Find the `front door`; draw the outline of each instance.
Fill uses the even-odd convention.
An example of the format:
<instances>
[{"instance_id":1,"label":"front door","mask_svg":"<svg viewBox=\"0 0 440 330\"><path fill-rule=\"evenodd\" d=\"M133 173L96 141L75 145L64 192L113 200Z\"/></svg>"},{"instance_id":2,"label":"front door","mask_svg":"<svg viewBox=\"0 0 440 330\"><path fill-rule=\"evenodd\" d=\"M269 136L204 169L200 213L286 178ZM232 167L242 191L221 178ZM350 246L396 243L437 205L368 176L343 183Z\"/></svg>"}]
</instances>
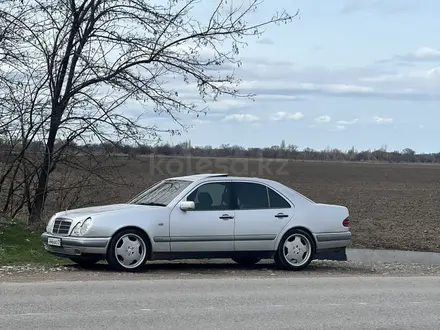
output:
<instances>
[{"instance_id":1,"label":"front door","mask_svg":"<svg viewBox=\"0 0 440 330\"><path fill-rule=\"evenodd\" d=\"M230 191L231 182L227 181L214 182L204 183L195 188L184 200L195 202L195 210L182 211L177 205L170 215L170 236L171 252L229 252L234 250L234 229L235 213L231 206Z\"/></svg>"},{"instance_id":2,"label":"front door","mask_svg":"<svg viewBox=\"0 0 440 330\"><path fill-rule=\"evenodd\" d=\"M235 228L235 251L269 251L273 250L276 237L282 229L290 220L293 216L294 212L294 207L284 198L272 189L262 184L250 182L234 182L233 185L236 197Z\"/></svg>"}]
</instances>

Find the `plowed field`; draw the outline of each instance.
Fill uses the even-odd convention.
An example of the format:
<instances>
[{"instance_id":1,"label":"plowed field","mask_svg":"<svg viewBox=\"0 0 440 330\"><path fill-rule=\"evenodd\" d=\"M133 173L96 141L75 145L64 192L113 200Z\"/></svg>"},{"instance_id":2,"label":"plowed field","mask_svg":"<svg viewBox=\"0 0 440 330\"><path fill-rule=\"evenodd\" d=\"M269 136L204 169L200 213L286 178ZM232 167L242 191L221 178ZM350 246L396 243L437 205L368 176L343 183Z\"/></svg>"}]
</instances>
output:
<instances>
[{"instance_id":1,"label":"plowed field","mask_svg":"<svg viewBox=\"0 0 440 330\"><path fill-rule=\"evenodd\" d=\"M348 207L351 213L351 227L354 247L367 248L397 249L440 252L440 166L433 165L381 164L325 162L280 161L213 158L176 158L166 157L158 158L140 157L134 160L116 159L116 163L123 166L118 168L118 176L126 182L124 186L115 186L97 179L89 181L89 185L81 194L78 206L104 203L123 202L154 182L170 176L176 176L204 172L228 172L233 175L258 176L277 180L292 187L305 195L318 202L342 204ZM49 201L49 207L56 201Z\"/></svg>"}]
</instances>

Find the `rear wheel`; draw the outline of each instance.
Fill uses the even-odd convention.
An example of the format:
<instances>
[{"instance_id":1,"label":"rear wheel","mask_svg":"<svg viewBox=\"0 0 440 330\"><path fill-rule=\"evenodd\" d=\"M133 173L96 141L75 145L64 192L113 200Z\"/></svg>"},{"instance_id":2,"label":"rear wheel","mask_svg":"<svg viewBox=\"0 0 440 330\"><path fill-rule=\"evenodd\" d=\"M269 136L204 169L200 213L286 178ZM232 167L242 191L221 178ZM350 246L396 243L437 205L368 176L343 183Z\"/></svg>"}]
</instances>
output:
<instances>
[{"instance_id":1,"label":"rear wheel","mask_svg":"<svg viewBox=\"0 0 440 330\"><path fill-rule=\"evenodd\" d=\"M262 258L254 257L233 257L232 260L237 263L246 267L254 265L260 261L261 259Z\"/></svg>"},{"instance_id":2,"label":"rear wheel","mask_svg":"<svg viewBox=\"0 0 440 330\"><path fill-rule=\"evenodd\" d=\"M274 259L278 266L284 269L291 270L301 270L307 267L313 259L314 250L315 248L313 238L306 231L299 229L292 229L285 234L280 242L278 250Z\"/></svg>"},{"instance_id":3,"label":"rear wheel","mask_svg":"<svg viewBox=\"0 0 440 330\"><path fill-rule=\"evenodd\" d=\"M70 260L84 268L89 268L93 266L98 262L100 261L100 259L92 258L77 258L73 257L68 259L70 259Z\"/></svg>"},{"instance_id":4,"label":"rear wheel","mask_svg":"<svg viewBox=\"0 0 440 330\"><path fill-rule=\"evenodd\" d=\"M109 264L113 269L132 272L139 271L145 263L148 257L148 248L149 250L148 238L140 230L128 228L123 230L115 235L111 240L108 249L107 260Z\"/></svg>"}]
</instances>

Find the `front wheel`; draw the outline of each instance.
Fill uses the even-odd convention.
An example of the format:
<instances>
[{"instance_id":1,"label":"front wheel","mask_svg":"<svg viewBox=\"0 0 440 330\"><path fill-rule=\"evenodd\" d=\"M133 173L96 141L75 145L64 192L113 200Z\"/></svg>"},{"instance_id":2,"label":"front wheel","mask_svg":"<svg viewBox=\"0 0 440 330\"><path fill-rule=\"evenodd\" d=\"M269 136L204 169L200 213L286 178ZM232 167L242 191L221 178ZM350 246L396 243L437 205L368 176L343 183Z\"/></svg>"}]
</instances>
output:
<instances>
[{"instance_id":1,"label":"front wheel","mask_svg":"<svg viewBox=\"0 0 440 330\"><path fill-rule=\"evenodd\" d=\"M136 229L124 229L113 237L110 242L107 255L107 261L112 269L134 272L140 270L146 262L148 255L148 238L140 231Z\"/></svg>"},{"instance_id":2,"label":"front wheel","mask_svg":"<svg viewBox=\"0 0 440 330\"><path fill-rule=\"evenodd\" d=\"M287 232L282 239L275 257L275 261L279 267L289 270L301 270L307 267L313 258L314 248L314 243L313 239L306 231L299 229L294 229Z\"/></svg>"}]
</instances>

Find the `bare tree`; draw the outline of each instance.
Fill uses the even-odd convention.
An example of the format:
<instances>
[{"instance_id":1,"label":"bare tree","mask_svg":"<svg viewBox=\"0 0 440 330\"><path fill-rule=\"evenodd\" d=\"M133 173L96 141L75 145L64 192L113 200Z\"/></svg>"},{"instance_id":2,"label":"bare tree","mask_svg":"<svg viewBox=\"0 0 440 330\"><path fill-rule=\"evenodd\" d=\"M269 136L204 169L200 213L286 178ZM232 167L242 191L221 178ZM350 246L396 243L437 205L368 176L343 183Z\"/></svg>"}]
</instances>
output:
<instances>
[{"instance_id":1,"label":"bare tree","mask_svg":"<svg viewBox=\"0 0 440 330\"><path fill-rule=\"evenodd\" d=\"M260 36L265 26L289 22L299 13L289 14L284 11L268 16L266 20L250 23L246 21L264 0L250 0L247 4L227 1L170 0L164 5L160 1L138 0L22 0L0 0L0 35L7 30L0 46L0 53L20 55L8 63L7 77L13 77L14 97L7 100L7 87L3 86L4 101L0 111L9 115L0 122L5 131L19 133L20 148L15 164L22 164L23 155L32 142L44 141L43 157L31 162L36 169L25 172L36 182L32 187L28 180L26 186L32 190L29 222L38 222L44 209L50 175L72 142L87 143L92 139L96 141L130 141L138 143L155 137L161 131L177 133L186 128L180 121L179 114L207 112L207 108L198 107L196 102L179 96L179 91L166 84L175 79L180 79L197 88L201 100L215 99L222 94L241 97L252 96L238 92L239 81L233 74L234 65L241 65L238 57L239 49L246 44L246 38ZM180 125L178 130L168 130L144 124L139 116L119 110L130 102L134 102L146 112L154 112L167 115ZM210 16L196 14L203 5L204 12L211 10ZM57 139L65 142L56 147Z\"/></svg>"}]
</instances>

